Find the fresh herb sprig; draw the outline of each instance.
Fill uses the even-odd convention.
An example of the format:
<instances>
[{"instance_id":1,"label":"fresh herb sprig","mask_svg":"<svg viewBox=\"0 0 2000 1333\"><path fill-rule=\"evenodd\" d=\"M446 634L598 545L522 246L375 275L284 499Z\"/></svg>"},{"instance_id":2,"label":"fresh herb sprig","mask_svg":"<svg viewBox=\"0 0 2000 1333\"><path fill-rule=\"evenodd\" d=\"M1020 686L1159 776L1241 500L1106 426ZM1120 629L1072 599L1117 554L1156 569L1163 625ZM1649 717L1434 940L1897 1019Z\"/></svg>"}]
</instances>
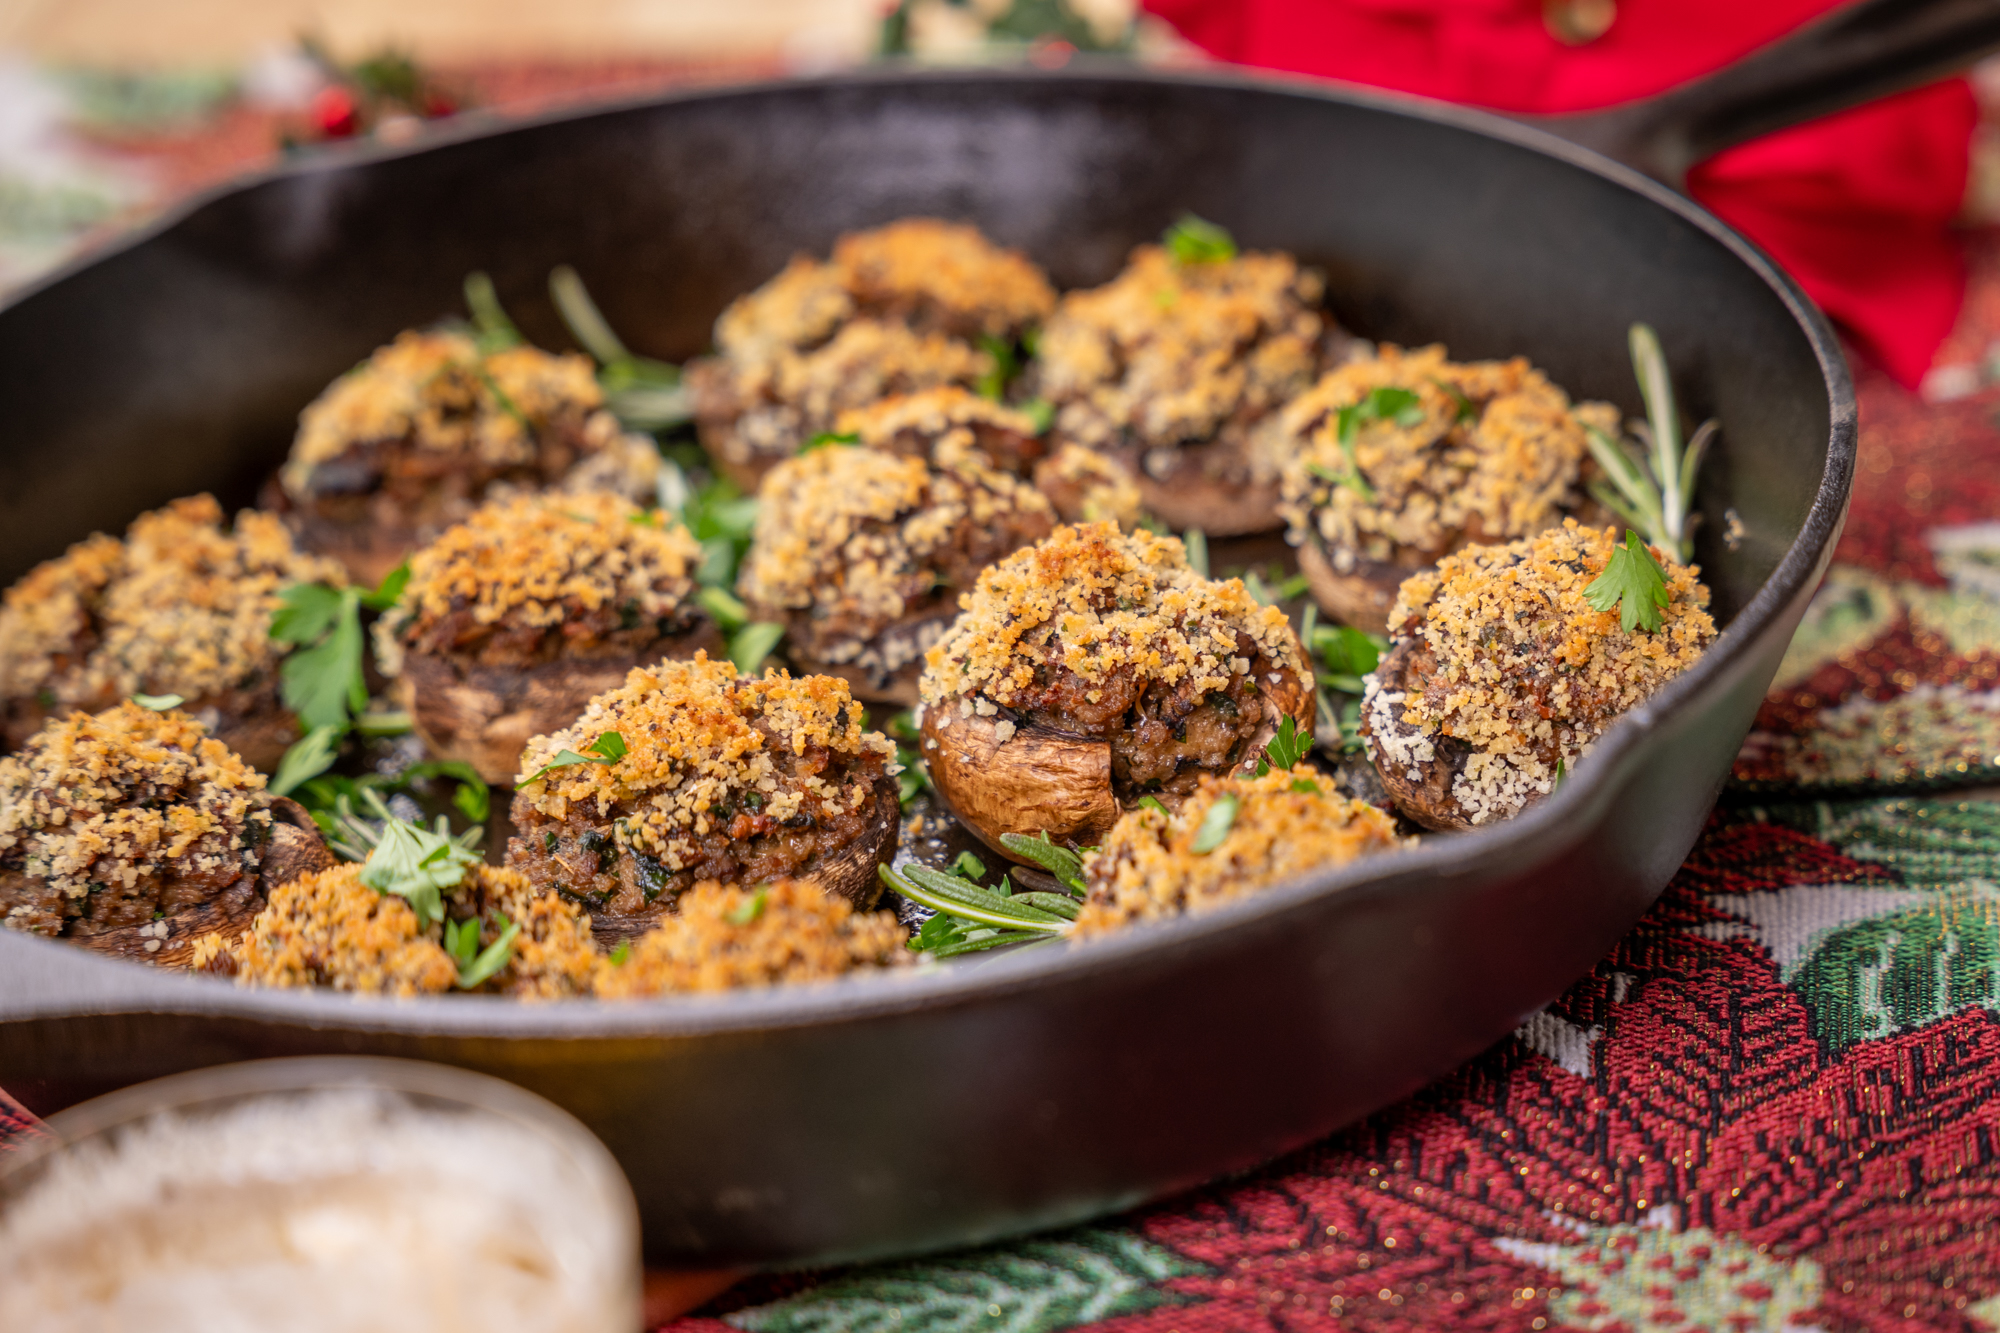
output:
<instances>
[{"instance_id":1,"label":"fresh herb sprig","mask_svg":"<svg viewBox=\"0 0 2000 1333\"><path fill-rule=\"evenodd\" d=\"M411 764L393 774L371 773L356 777L337 774L321 774L300 782L292 794L304 806L326 832L330 833L342 799L351 807L362 803L364 791L373 793L379 798L413 790L431 781L446 780L453 782L452 805L474 825L484 824L491 814L491 789L468 762L460 760L426 760Z\"/></svg>"},{"instance_id":2,"label":"fresh herb sprig","mask_svg":"<svg viewBox=\"0 0 2000 1333\"><path fill-rule=\"evenodd\" d=\"M304 735L284 755L269 787L281 796L328 769L338 755L340 742L363 716L369 702L364 665L365 642L360 615L363 608L384 612L395 604L410 576L406 563L387 575L377 589L336 588L320 583L292 585L283 590L269 629L270 639L290 646L280 666L280 695L286 706L298 716Z\"/></svg>"},{"instance_id":3,"label":"fresh herb sprig","mask_svg":"<svg viewBox=\"0 0 2000 1333\"><path fill-rule=\"evenodd\" d=\"M1182 265L1228 261L1236 257L1239 249L1230 231L1189 212L1185 213L1164 232L1163 243L1172 259Z\"/></svg>"},{"instance_id":4,"label":"fresh herb sprig","mask_svg":"<svg viewBox=\"0 0 2000 1333\"><path fill-rule=\"evenodd\" d=\"M1619 609L1622 630L1629 634L1637 627L1648 633L1658 633L1662 626L1661 610L1671 604L1664 571L1635 530L1627 528L1624 545L1615 545L1603 570L1583 591L1586 602L1600 613Z\"/></svg>"},{"instance_id":5,"label":"fresh herb sprig","mask_svg":"<svg viewBox=\"0 0 2000 1333\"><path fill-rule=\"evenodd\" d=\"M906 810L917 796L932 786L918 747L920 735L911 710L904 710L889 719L884 729L896 744L896 760L901 770L898 774L899 804Z\"/></svg>"},{"instance_id":6,"label":"fresh herb sprig","mask_svg":"<svg viewBox=\"0 0 2000 1333\"><path fill-rule=\"evenodd\" d=\"M986 869L976 856L964 852L948 872L913 863L896 870L884 865L877 872L888 887L935 912L910 941L908 948L942 958L1018 944L1045 942L1068 935L1087 893L1082 854L1053 841L1045 831L1033 838L1016 832L1000 835L1005 851L1046 871L1063 890L1059 893L1015 890L1008 874L992 889L979 885ZM1202 856L1215 850L1226 838L1239 812L1242 798L1226 792L1210 805L1189 849ZM1259 762L1257 772L1261 777L1275 766L1289 771L1304 758L1309 746L1292 718L1283 719ZM1144 796L1136 804L1170 818L1170 813L1158 797ZM1300 777L1293 782L1294 791L1320 791L1313 779Z\"/></svg>"},{"instance_id":7,"label":"fresh herb sprig","mask_svg":"<svg viewBox=\"0 0 2000 1333\"><path fill-rule=\"evenodd\" d=\"M1301 638L1321 665L1314 675L1318 719L1315 741L1337 754L1360 749L1360 698L1366 686L1363 678L1373 671L1387 648L1387 639L1347 626L1319 626L1317 606L1308 604L1301 623Z\"/></svg>"},{"instance_id":8,"label":"fresh herb sprig","mask_svg":"<svg viewBox=\"0 0 2000 1333\"><path fill-rule=\"evenodd\" d=\"M442 815L433 828L428 830L393 816L376 799L376 807L383 817L360 871L361 882L381 893L403 897L417 915L420 925L426 926L444 921L443 891L462 883L468 867L482 860L469 844L471 839L453 838Z\"/></svg>"},{"instance_id":9,"label":"fresh herb sprig","mask_svg":"<svg viewBox=\"0 0 2000 1333\"><path fill-rule=\"evenodd\" d=\"M1646 540L1682 562L1690 558L1692 530L1697 517L1691 505L1699 466L1720 427L1713 418L1703 423L1682 445L1682 428L1664 355L1655 330L1643 323L1634 323L1629 329L1629 348L1648 420L1632 427L1633 443L1615 440L1593 426L1585 428L1589 448L1607 477L1592 484L1592 495L1642 534Z\"/></svg>"},{"instance_id":10,"label":"fresh herb sprig","mask_svg":"<svg viewBox=\"0 0 2000 1333\"><path fill-rule=\"evenodd\" d=\"M607 731L600 734L587 749L590 753L579 753L567 748L561 749L553 760L519 783L516 790L524 788L556 769L585 764L613 765L629 752L621 732Z\"/></svg>"},{"instance_id":11,"label":"fresh herb sprig","mask_svg":"<svg viewBox=\"0 0 2000 1333\"><path fill-rule=\"evenodd\" d=\"M445 921L443 926L444 948L459 969L454 983L459 989L471 990L498 973L510 959L514 943L521 930L520 923L511 921L504 913L496 913L496 920L501 930L494 942L481 950L478 945L482 925L477 917L458 922Z\"/></svg>"},{"instance_id":12,"label":"fresh herb sprig","mask_svg":"<svg viewBox=\"0 0 2000 1333\"><path fill-rule=\"evenodd\" d=\"M678 366L634 354L624 345L596 305L573 266L560 265L550 273L549 288L554 305L577 342L599 363L598 380L608 407L629 430L659 432L683 425L692 418L692 402Z\"/></svg>"}]
</instances>

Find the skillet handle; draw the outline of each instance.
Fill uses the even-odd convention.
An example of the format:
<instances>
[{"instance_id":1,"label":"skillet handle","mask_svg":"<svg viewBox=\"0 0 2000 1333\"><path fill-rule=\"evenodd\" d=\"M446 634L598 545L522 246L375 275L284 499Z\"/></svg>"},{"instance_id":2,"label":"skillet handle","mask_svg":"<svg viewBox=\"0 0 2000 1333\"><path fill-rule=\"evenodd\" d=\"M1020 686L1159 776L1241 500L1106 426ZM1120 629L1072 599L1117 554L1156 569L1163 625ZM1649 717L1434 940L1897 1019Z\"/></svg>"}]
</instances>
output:
<instances>
[{"instance_id":1,"label":"skillet handle","mask_svg":"<svg viewBox=\"0 0 2000 1333\"><path fill-rule=\"evenodd\" d=\"M2000 0L1859 0L1768 45L1732 65L1655 97L1589 114L1535 118L1534 124L1684 189L1687 169L1714 153L1756 137L1957 73L2000 46Z\"/></svg>"}]
</instances>

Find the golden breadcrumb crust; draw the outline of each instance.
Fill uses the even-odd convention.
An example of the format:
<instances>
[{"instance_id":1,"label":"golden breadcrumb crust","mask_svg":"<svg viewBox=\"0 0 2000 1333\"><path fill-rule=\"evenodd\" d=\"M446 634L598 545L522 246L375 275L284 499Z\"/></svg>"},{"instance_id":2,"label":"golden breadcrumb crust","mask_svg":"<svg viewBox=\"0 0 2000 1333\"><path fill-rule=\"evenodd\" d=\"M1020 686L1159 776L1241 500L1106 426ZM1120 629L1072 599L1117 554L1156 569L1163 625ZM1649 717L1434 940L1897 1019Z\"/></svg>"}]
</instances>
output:
<instances>
[{"instance_id":1,"label":"golden breadcrumb crust","mask_svg":"<svg viewBox=\"0 0 2000 1333\"><path fill-rule=\"evenodd\" d=\"M206 732L200 723L177 711L156 712L128 702L95 716L79 712L44 726L18 754L0 758L0 866L18 870L76 904L96 887L118 892L173 875L210 877L225 882L256 870L261 845L268 839L272 816L262 805L263 777ZM56 934L63 922L35 909L17 907L4 919L8 926Z\"/></svg>"},{"instance_id":2,"label":"golden breadcrumb crust","mask_svg":"<svg viewBox=\"0 0 2000 1333\"><path fill-rule=\"evenodd\" d=\"M809 881L781 879L757 888L727 886L704 880L680 898L678 910L635 942L623 963L604 962L597 971L596 993L607 998L629 998L676 992L706 992L830 979L858 970L908 965L907 933L891 912L857 912L847 900L829 895Z\"/></svg>"},{"instance_id":3,"label":"golden breadcrumb crust","mask_svg":"<svg viewBox=\"0 0 2000 1333\"><path fill-rule=\"evenodd\" d=\"M1588 453L1587 428L1616 434L1618 410L1605 403L1575 403L1523 358L1462 364L1449 361L1440 344L1410 351L1384 344L1374 355L1349 362L1331 371L1284 409L1264 447L1282 463L1282 509L1296 543L1309 532L1326 543L1336 568L1345 572L1356 556L1384 562L1401 554L1433 559L1466 539L1496 541L1526 536L1552 526L1582 501L1581 474ZM1363 404L1373 390L1405 389L1417 397L1410 424L1380 419L1357 420L1346 443L1340 439L1340 409Z\"/></svg>"},{"instance_id":4,"label":"golden breadcrumb crust","mask_svg":"<svg viewBox=\"0 0 2000 1333\"><path fill-rule=\"evenodd\" d=\"M1036 670L1050 660L1086 681L1103 681L1114 673L1177 685L1186 679L1201 689L1217 689L1250 669L1250 659L1237 654L1237 633L1246 634L1279 666L1303 676L1308 668L1282 609L1258 605L1239 580L1211 581L1189 567L1181 541L1141 531L1123 534L1113 523L1059 527L1050 537L988 569L961 599L962 614L929 654L921 688L926 706L977 695L1005 707L1035 683Z\"/></svg>"},{"instance_id":5,"label":"golden breadcrumb crust","mask_svg":"<svg viewBox=\"0 0 2000 1333\"><path fill-rule=\"evenodd\" d=\"M669 661L632 670L624 686L594 699L579 721L563 731L532 739L523 753L516 799L557 823L565 819L571 803L592 803L601 818L617 806L628 812L613 825L619 847L652 855L678 871L694 853L690 835L710 832L712 809L740 806L748 794L762 813L780 821L797 814L808 798L858 811L873 793L873 776L860 770L830 781L819 773L843 760L872 755L894 760L894 744L862 727L863 709L853 701L847 681L825 676L795 678L779 670L757 679L738 676L732 664L699 654L691 661ZM572 764L527 781L565 749L586 754L605 732L617 732L627 749L617 762ZM794 756L819 755L827 762L786 773L773 761L770 746L788 747Z\"/></svg>"},{"instance_id":6,"label":"golden breadcrumb crust","mask_svg":"<svg viewBox=\"0 0 2000 1333\"><path fill-rule=\"evenodd\" d=\"M136 518L123 541L98 533L36 568L6 592L0 611L0 698L41 697L46 707L102 708L133 693L179 694L193 701L253 684L276 670L279 651L269 638L269 624L284 587L301 582L344 583L338 564L301 553L279 519L256 510L243 511L230 531L214 497L198 494Z\"/></svg>"},{"instance_id":7,"label":"golden breadcrumb crust","mask_svg":"<svg viewBox=\"0 0 2000 1333\"><path fill-rule=\"evenodd\" d=\"M494 468L532 465L536 457L535 430L559 415L591 416L604 405L590 359L578 353L551 354L523 344L481 356L472 337L459 332L407 331L330 386L301 413L300 428L280 478L286 490L300 500L312 494L314 469L363 443L408 440L419 449L433 453L469 455ZM603 427L616 434L616 424L607 415Z\"/></svg>"},{"instance_id":8,"label":"golden breadcrumb crust","mask_svg":"<svg viewBox=\"0 0 2000 1333\"><path fill-rule=\"evenodd\" d=\"M402 646L417 646L435 635L447 620L472 624L452 631L455 640L477 633L550 631L599 619L608 609L635 623L671 618L693 593L702 547L677 520L646 511L613 494L523 494L488 503L410 560L410 578L393 613L377 624L378 647L392 663Z\"/></svg>"},{"instance_id":9,"label":"golden breadcrumb crust","mask_svg":"<svg viewBox=\"0 0 2000 1333\"><path fill-rule=\"evenodd\" d=\"M1262 777L1204 775L1194 793L1171 814L1145 806L1124 813L1098 849L1084 858L1087 899L1075 922L1074 936L1082 940L1136 923L1201 912L1308 872L1415 843L1397 835L1394 820L1372 805L1339 795L1328 776L1303 763L1290 771L1274 769ZM1222 840L1206 853L1192 849L1214 805L1229 798L1237 802L1235 816Z\"/></svg>"},{"instance_id":10,"label":"golden breadcrumb crust","mask_svg":"<svg viewBox=\"0 0 2000 1333\"><path fill-rule=\"evenodd\" d=\"M832 622L861 643L893 624L947 581L946 566L961 563L950 557L992 533L1021 532L1023 541L1051 530L1056 520L1049 502L1027 483L992 466L987 456L964 439L942 439L930 461L857 447L825 446L779 463L762 481L755 538L739 582L739 593L754 606L807 614L809 621Z\"/></svg>"},{"instance_id":11,"label":"golden breadcrumb crust","mask_svg":"<svg viewBox=\"0 0 2000 1333\"><path fill-rule=\"evenodd\" d=\"M1453 737L1473 748L1451 791L1473 824L1504 816L1552 789L1559 761L1570 766L1613 721L1690 666L1717 636L1698 566L1683 566L1655 547L1670 599L1659 632L1624 631L1619 609L1595 610L1583 595L1623 539L1620 530L1582 527L1570 518L1560 526L1504 545L1467 547L1404 582L1390 619L1392 653L1405 646L1426 658L1419 679L1396 691L1371 676L1365 704L1377 763L1410 768L1433 757L1436 737Z\"/></svg>"},{"instance_id":12,"label":"golden breadcrumb crust","mask_svg":"<svg viewBox=\"0 0 2000 1333\"><path fill-rule=\"evenodd\" d=\"M1030 414L954 385L891 397L841 414L836 424L837 433L857 435L857 442L870 448L936 458L950 444L987 448L996 467L1032 475L1034 483L1070 521L1112 521L1128 528L1137 524L1143 499L1130 471L1096 451L1071 443L1061 443L1046 457L1046 442L1038 438L1038 424ZM1002 442L997 450L988 441Z\"/></svg>"},{"instance_id":13,"label":"golden breadcrumb crust","mask_svg":"<svg viewBox=\"0 0 2000 1333\"><path fill-rule=\"evenodd\" d=\"M422 926L406 899L379 892L362 881L360 864L344 864L277 887L249 930L233 943L213 934L198 944L192 966L211 970L225 959L241 985L286 988L321 986L362 993L407 996L452 990L459 968L442 946L442 925ZM549 893L538 893L520 873L500 868L473 864L461 884L446 892L447 915L455 920L479 916L481 950L500 939L502 915L521 926L506 966L478 988L530 999L548 999L587 994L598 959L586 914Z\"/></svg>"},{"instance_id":14,"label":"golden breadcrumb crust","mask_svg":"<svg viewBox=\"0 0 2000 1333\"><path fill-rule=\"evenodd\" d=\"M1032 380L1034 391L1056 406L1055 428L1062 437L1097 448L1129 442L1166 447L1215 439L1231 427L1244 428L1308 385L1319 367L1326 322L1319 312L1324 280L1286 254L1249 252L1226 260L1180 263L1159 245L1137 247L1121 274L1102 287L1066 294L1041 333Z\"/></svg>"}]
</instances>

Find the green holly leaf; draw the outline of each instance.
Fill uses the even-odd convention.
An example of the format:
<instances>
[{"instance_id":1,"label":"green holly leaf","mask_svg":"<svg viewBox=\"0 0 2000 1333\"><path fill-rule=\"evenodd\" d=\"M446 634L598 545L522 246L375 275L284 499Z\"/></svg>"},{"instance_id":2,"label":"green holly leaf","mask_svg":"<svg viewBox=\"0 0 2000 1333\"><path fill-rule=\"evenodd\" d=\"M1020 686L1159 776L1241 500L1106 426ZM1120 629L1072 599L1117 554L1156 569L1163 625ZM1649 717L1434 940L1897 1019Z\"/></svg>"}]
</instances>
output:
<instances>
[{"instance_id":1,"label":"green holly leaf","mask_svg":"<svg viewBox=\"0 0 2000 1333\"><path fill-rule=\"evenodd\" d=\"M1606 612L1618 607L1623 631L1629 633L1637 627L1649 633L1658 632L1662 625L1659 609L1671 605L1664 571L1635 530L1628 528L1624 545L1615 547L1604 569L1584 590L1585 600L1597 611Z\"/></svg>"}]
</instances>

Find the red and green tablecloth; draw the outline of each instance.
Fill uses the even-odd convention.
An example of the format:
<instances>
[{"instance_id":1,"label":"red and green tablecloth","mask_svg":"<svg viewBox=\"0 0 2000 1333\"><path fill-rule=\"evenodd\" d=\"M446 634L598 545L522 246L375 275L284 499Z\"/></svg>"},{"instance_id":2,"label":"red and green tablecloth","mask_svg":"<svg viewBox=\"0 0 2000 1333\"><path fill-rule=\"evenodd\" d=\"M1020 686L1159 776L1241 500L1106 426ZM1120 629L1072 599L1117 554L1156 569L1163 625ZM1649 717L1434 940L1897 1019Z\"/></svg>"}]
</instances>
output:
<instances>
[{"instance_id":1,"label":"red and green tablecloth","mask_svg":"<svg viewBox=\"0 0 2000 1333\"><path fill-rule=\"evenodd\" d=\"M1973 236L1973 291L1926 401L1862 367L1860 464L1853 507L1837 559L1737 765L1737 781L1660 903L1590 976L1494 1050L1399 1106L1249 1176L1094 1226L959 1254L830 1273L753 1278L671 1327L677 1333L1234 1332L1240 1330L1938 1330L2000 1329L2000 803L1979 784L2000 783L2000 231ZM229 155L198 136L155 153L200 177ZM0 1096L0 1140L26 1125ZM227 118L213 134L255 137Z\"/></svg>"},{"instance_id":2,"label":"red and green tablecloth","mask_svg":"<svg viewBox=\"0 0 2000 1333\"><path fill-rule=\"evenodd\" d=\"M2000 793L1977 785L2000 780L2000 362L2000 232L1974 236L1974 289L1951 345L1958 398L1931 404L1860 367L1861 468L1838 560L1816 600L1704 836L1657 906L1595 970L1496 1049L1399 1106L1254 1174L1097 1226L944 1257L803 1277L753 1279L672 1328L675 1333L1058 1333L1242 1333L1319 1330L1952 1331L2000 1328Z\"/></svg>"}]
</instances>

